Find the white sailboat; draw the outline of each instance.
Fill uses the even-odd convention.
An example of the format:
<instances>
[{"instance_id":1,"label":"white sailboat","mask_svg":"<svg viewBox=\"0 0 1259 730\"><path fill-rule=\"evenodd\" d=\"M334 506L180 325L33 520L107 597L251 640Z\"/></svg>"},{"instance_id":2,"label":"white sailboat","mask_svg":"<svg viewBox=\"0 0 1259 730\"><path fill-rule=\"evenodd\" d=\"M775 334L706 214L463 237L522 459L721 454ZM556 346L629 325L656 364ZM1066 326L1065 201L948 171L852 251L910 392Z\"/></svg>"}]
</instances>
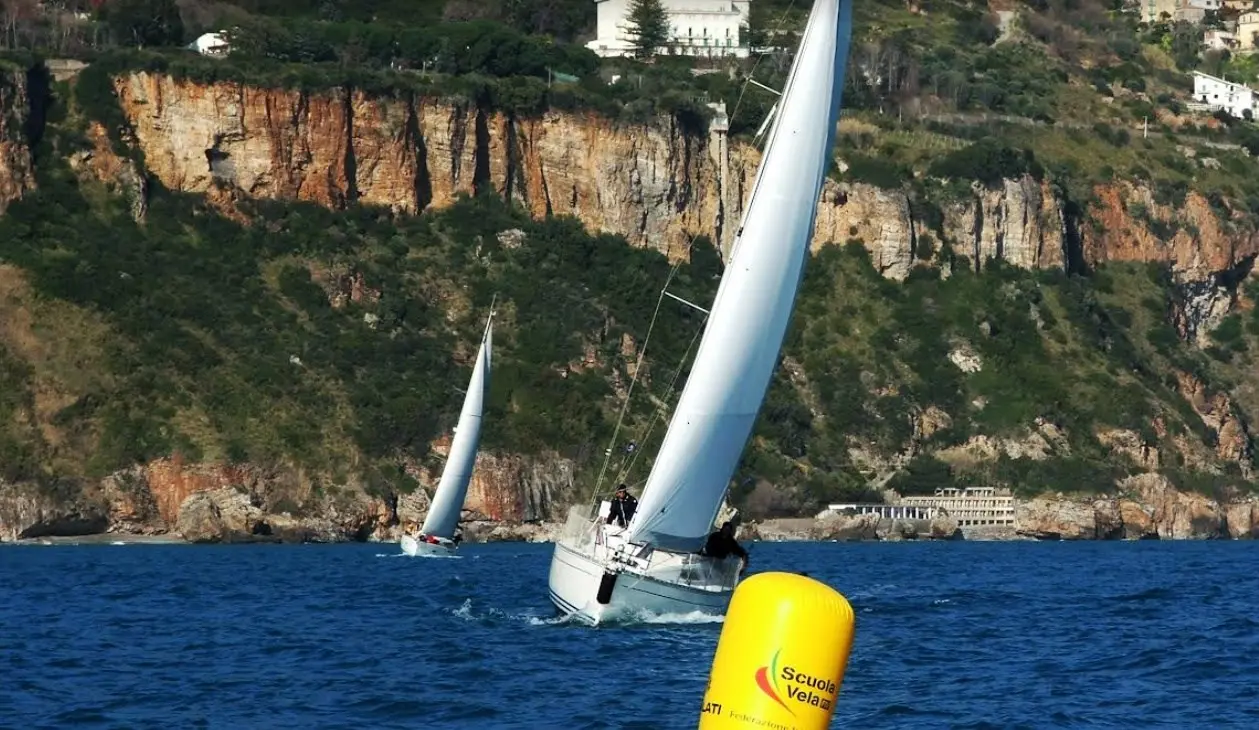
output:
<instances>
[{"instance_id":1,"label":"white sailboat","mask_svg":"<svg viewBox=\"0 0 1259 730\"><path fill-rule=\"evenodd\" d=\"M482 419L491 371L492 329L493 312L487 322L447 459L430 507L418 536L404 535L399 544L406 555L451 556L457 549L456 529L466 496L478 448Z\"/></svg>"},{"instance_id":2,"label":"white sailboat","mask_svg":"<svg viewBox=\"0 0 1259 730\"><path fill-rule=\"evenodd\" d=\"M829 169L851 32L851 0L815 0L781 99L733 253L718 289L698 353L634 515L625 528L605 524L608 502L594 515L581 506L573 508L555 548L549 576L550 598L560 611L590 624L636 612L723 614L742 570L741 560L732 557L720 560L698 554L711 530L775 369L807 258L822 184Z\"/></svg>"}]
</instances>

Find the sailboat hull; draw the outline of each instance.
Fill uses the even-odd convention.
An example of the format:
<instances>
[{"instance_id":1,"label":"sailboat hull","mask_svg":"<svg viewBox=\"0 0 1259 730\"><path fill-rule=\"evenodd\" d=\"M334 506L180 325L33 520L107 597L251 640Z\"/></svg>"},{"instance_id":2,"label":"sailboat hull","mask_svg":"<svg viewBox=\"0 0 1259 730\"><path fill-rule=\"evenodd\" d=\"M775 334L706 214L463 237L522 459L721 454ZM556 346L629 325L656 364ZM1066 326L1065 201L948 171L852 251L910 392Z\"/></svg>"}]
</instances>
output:
<instances>
[{"instance_id":1,"label":"sailboat hull","mask_svg":"<svg viewBox=\"0 0 1259 730\"><path fill-rule=\"evenodd\" d=\"M456 554L457 548L449 546L419 541L414 536L404 535L400 541L400 547L403 553L412 557L451 557Z\"/></svg>"},{"instance_id":2,"label":"sailboat hull","mask_svg":"<svg viewBox=\"0 0 1259 730\"><path fill-rule=\"evenodd\" d=\"M738 580L739 560L716 560L696 555L656 551L643 560L624 561L613 559L616 552L636 546L621 546L614 532L591 520L570 517L569 527L556 543L549 575L549 597L560 613L590 625L651 615L724 614Z\"/></svg>"}]
</instances>

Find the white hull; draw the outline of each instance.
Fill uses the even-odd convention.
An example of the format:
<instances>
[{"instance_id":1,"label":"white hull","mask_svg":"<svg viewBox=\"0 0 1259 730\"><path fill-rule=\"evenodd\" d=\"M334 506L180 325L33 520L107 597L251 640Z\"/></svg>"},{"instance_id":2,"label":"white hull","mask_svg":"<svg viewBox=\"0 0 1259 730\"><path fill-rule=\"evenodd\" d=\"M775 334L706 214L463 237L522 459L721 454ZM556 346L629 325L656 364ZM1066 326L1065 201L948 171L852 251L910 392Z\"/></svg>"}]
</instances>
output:
<instances>
[{"instance_id":1,"label":"white hull","mask_svg":"<svg viewBox=\"0 0 1259 730\"><path fill-rule=\"evenodd\" d=\"M409 535L404 535L400 541L400 546L403 553L412 557L451 557L456 554L457 548L443 545L422 542Z\"/></svg>"},{"instance_id":2,"label":"white hull","mask_svg":"<svg viewBox=\"0 0 1259 730\"><path fill-rule=\"evenodd\" d=\"M616 528L608 529L587 519L577 517L578 526L571 517L569 525L580 529L569 531L557 541L550 569L549 582L550 599L560 612L584 623L595 625L608 620L631 619L642 615L691 614L724 615L738 578L739 561L735 559L717 560L696 555L657 551L640 560L623 559L637 547L620 543ZM611 582L610 592L605 589L604 580Z\"/></svg>"}]
</instances>

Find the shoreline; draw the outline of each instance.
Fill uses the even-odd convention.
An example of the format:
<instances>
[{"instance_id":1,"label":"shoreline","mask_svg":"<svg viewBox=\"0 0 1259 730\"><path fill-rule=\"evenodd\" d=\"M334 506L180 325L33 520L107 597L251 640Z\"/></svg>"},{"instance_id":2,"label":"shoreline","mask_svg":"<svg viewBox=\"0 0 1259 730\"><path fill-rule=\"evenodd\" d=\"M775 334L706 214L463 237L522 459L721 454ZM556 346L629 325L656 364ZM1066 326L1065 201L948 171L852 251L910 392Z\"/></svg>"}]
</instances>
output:
<instances>
[{"instance_id":1,"label":"shoreline","mask_svg":"<svg viewBox=\"0 0 1259 730\"><path fill-rule=\"evenodd\" d=\"M185 546L218 545L323 545L337 544L398 545L398 540L285 541L279 540L229 540L212 542L190 541L173 534L153 535L111 533L100 533L87 535L40 536L9 541L0 541L0 545L32 547L123 545L176 545ZM749 544L770 543L915 543L960 542L1135 542L1140 539L1107 539L1103 538L1083 539L1043 538L1017 533L1009 529L995 529L971 528L962 530L962 535L948 539L922 537L909 539L861 538L846 538L778 535L770 537L756 537L740 538L741 542ZM464 544L517 543L554 544L554 539L539 540L521 537L514 539L469 540ZM1174 538L1156 541L1165 542L1194 541ZM1226 543L1240 540L1225 538Z\"/></svg>"}]
</instances>

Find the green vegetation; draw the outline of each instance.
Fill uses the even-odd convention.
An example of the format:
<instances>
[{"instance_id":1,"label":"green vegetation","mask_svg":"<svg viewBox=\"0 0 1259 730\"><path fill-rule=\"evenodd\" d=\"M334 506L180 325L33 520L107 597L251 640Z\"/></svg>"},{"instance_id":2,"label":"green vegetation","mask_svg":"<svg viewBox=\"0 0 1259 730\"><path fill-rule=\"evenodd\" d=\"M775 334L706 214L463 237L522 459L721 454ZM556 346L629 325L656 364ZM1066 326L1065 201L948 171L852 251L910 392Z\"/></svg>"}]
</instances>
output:
<instances>
[{"instance_id":1,"label":"green vegetation","mask_svg":"<svg viewBox=\"0 0 1259 730\"><path fill-rule=\"evenodd\" d=\"M911 446L920 453L889 484L908 493L929 493L937 487L1008 484L1030 494L1046 490L1103 491L1136 466L1104 449L1094 434L1111 428L1131 431L1175 461L1178 436L1207 445L1213 437L1176 389L1173 370L1203 374L1219 382L1224 374L1168 331L1165 308L1154 311L1135 302L1167 302L1174 294L1167 278L1155 267L1111 265L1092 280L1058 273L1015 270L994 261L979 275L959 261L946 281L936 269L917 269L903 285L886 281L873 269L863 245L823 249L809 265L786 355L799 364L807 386L782 384L762 415L757 452L749 461L750 468L807 486L818 471L833 480L827 495L859 498L874 472L849 457L853 442L877 454L899 453ZM1062 431L1063 444L1049 444L1053 458L973 459L957 448L975 435L1028 443L1038 418ZM931 433L915 425L931 407L950 416ZM974 355L982 367L968 374L949 361L954 350ZM1249 337L1226 323L1223 335L1238 343ZM794 392L796 405L783 407L787 389ZM1152 428L1157 419L1166 430L1161 436ZM1241 482L1235 463L1228 479ZM811 418L809 405L824 415Z\"/></svg>"},{"instance_id":2,"label":"green vegetation","mask_svg":"<svg viewBox=\"0 0 1259 730\"><path fill-rule=\"evenodd\" d=\"M694 59L600 60L580 45L594 10L586 0L505 0L501 2L252 0L202 7L165 0L123 0L100 11L106 42L55 48L31 31L32 46L95 59L69 94L59 88L37 151L39 186L0 218L0 263L15 267L38 301L57 303L57 327L92 322L93 355L43 354L0 327L0 444L0 478L66 485L169 453L297 467L338 480L355 473L380 489L406 489L403 466L427 457L428 444L452 425L475 341L492 296L503 302L485 447L532 454L554 451L576 460L586 487L603 460L637 354L670 264L662 257L556 217L537 221L489 196L464 199L447 210L410 218L356 205L343 212L284 202L240 202L244 225L198 198L152 187L144 223L133 221L127 203L69 169L66 158L86 144L85 117L104 122L117 151L131 155L111 82L122 71L144 69L202 82L226 81L315 91L348 87L379 96L436 95L525 116L551 108L588 108L630 124L673 113L688 132L703 132L707 101L725 100L733 113L732 134L746 136L758 127L775 98L743 83L750 74L772 87L783 83L789 53L735 62L698 61L726 73L694 74ZM1209 62L1241 68L1245 61L1200 56L1183 24L1140 26L1108 2L1030 3L1011 26L969 2L934 0L920 12L891 1L860 5L840 145L845 179L911 189L915 213L925 224L912 255L923 264L902 285L880 277L859 240L822 250L809 265L783 359L737 479L735 497L746 497L760 479L785 487L801 507L835 499L877 499L877 483L916 493L950 485L1011 484L1021 490L1101 490L1137 466L1098 442L1097 433L1120 428L1159 448L1167 471L1215 490L1241 482L1238 464L1213 461L1214 435L1179 391L1178 372L1220 390L1252 379L1245 358L1259 343L1259 315L1233 314L1216 327L1204 352L1184 344L1169 322L1169 304L1185 294L1162 269L1114 263L1088 277L1017 270L955 256L940 234L941 208L983 186L1025 174L1047 181L1080 212L1097 182L1126 177L1148 183L1157 204L1180 206L1189 190L1209 191L1211 206L1234 226L1259 213L1259 177L1242 149L1259 151L1259 132L1249 123L1205 117L1183 125L1157 113L1182 111L1187 69ZM665 300L612 466L633 481L646 475L702 322L693 311ZM804 12L784 0L755 2L748 33L756 42L792 47ZM699 240L670 290L693 301L710 301L722 267L711 244ZM1040 422L1056 429L1048 460L1017 451L979 459L965 449L974 436L1026 444ZM175 48L205 29L230 28L235 53L216 60ZM1182 226L1134 205L1129 213L1162 239ZM31 338L54 338L54 314L44 314ZM1241 387L1237 407L1254 413L1258 403ZM959 353L982 364L972 373L953 364ZM549 83L555 71L576 76L577 83Z\"/></svg>"}]
</instances>

